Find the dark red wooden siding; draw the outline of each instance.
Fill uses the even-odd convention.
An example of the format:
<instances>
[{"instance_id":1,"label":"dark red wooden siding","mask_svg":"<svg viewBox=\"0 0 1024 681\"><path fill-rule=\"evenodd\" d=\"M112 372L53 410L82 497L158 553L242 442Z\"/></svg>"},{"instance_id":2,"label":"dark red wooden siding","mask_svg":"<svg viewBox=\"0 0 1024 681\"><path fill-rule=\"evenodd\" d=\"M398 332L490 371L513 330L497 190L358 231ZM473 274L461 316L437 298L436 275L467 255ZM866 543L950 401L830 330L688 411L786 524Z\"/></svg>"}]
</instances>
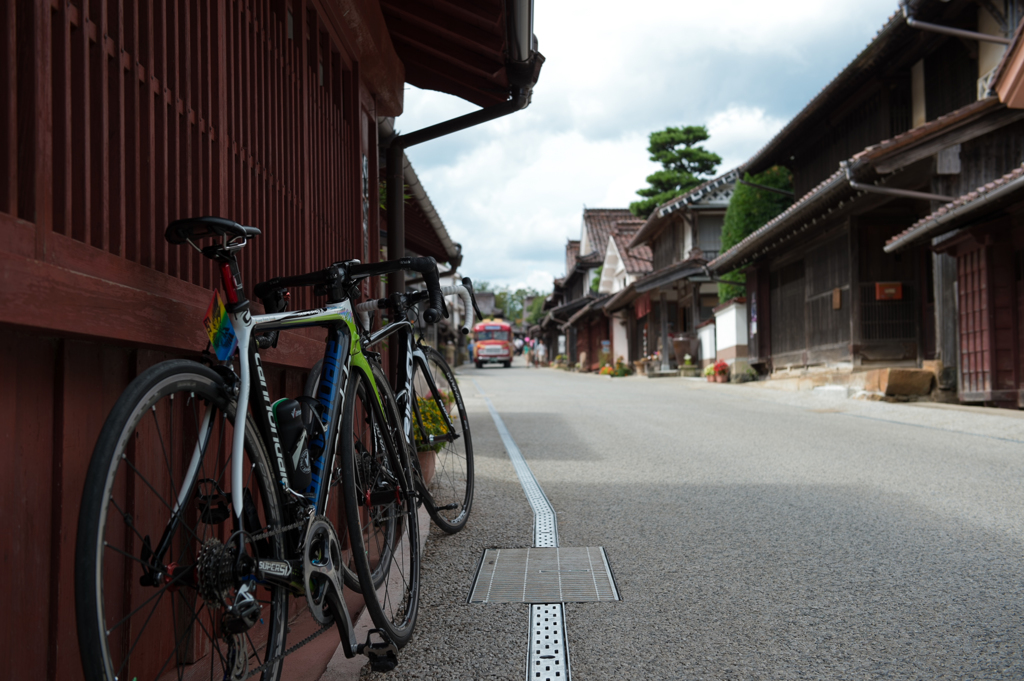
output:
<instances>
[{"instance_id":1,"label":"dark red wooden siding","mask_svg":"<svg viewBox=\"0 0 1024 681\"><path fill-rule=\"evenodd\" d=\"M205 343L201 322L214 280L211 264L187 248L171 247L162 238L166 224L177 217L201 214L223 215L265 231L244 252L242 265L247 285L274 275L310 270L344 258L378 259L380 230L374 182L362 196L363 156L371 178L377 177L376 96L370 85L398 77L387 98L402 90L397 57L366 52L373 42L353 40L351 15L372 5L368 20L384 21L375 2L315 0L223 1L13 0L0 4L0 348L0 420L0 511L8 523L0 541L1 574L18 588L8 590L9 616L0 632L0 656L7 661L7 677L17 679L75 679L81 677L74 622L73 557L81 485L100 426L117 397L133 377L158 360L197 353ZM319 335L290 333L266 357L272 395L296 394L322 346ZM312 303L309 292L295 292L298 305Z\"/></svg>"}]
</instances>

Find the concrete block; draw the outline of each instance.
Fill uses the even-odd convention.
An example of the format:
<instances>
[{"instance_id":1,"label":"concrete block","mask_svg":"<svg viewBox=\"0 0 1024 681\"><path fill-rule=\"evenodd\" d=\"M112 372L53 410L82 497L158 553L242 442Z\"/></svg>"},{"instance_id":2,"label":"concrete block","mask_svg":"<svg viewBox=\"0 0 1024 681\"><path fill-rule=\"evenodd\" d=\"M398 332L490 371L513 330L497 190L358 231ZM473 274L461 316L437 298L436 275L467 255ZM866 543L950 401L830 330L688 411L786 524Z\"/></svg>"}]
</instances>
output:
<instances>
[{"instance_id":1,"label":"concrete block","mask_svg":"<svg viewBox=\"0 0 1024 681\"><path fill-rule=\"evenodd\" d=\"M934 372L923 369L900 368L881 369L884 373L884 385L880 385L880 392L888 396L913 396L928 395L931 391L935 376ZM880 375L880 384L883 379Z\"/></svg>"},{"instance_id":2,"label":"concrete block","mask_svg":"<svg viewBox=\"0 0 1024 681\"><path fill-rule=\"evenodd\" d=\"M845 398L849 397L850 392L848 387L843 385L824 385L813 388L812 392L813 394L827 397L836 397Z\"/></svg>"}]
</instances>

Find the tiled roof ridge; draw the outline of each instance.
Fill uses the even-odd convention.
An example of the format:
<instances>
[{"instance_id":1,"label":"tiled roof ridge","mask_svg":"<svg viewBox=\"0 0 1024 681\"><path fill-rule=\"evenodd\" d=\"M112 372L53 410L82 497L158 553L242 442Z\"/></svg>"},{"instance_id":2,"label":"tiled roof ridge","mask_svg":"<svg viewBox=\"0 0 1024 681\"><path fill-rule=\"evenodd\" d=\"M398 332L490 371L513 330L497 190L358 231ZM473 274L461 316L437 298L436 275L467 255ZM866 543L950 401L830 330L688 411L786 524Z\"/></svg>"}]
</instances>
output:
<instances>
[{"instance_id":1,"label":"tiled roof ridge","mask_svg":"<svg viewBox=\"0 0 1024 681\"><path fill-rule=\"evenodd\" d=\"M747 245L798 211L813 198L845 174L845 169L841 168L835 172L792 204L781 213L747 236L727 251L721 254L709 263L709 268L717 271L718 263L726 259L729 254L742 249Z\"/></svg>"},{"instance_id":2,"label":"tiled roof ridge","mask_svg":"<svg viewBox=\"0 0 1024 681\"><path fill-rule=\"evenodd\" d=\"M958 121L966 121L976 114L1000 105L997 97L986 97L947 113L933 120L899 134L866 147L861 151L854 154L852 158L856 160L877 155L881 152L888 151L895 147L917 141L936 130L941 130Z\"/></svg>"},{"instance_id":3,"label":"tiled roof ridge","mask_svg":"<svg viewBox=\"0 0 1024 681\"><path fill-rule=\"evenodd\" d=\"M958 209L969 205L985 197L1000 188L1017 179L1024 178L1024 163L1010 172L971 191L964 194L952 201L945 204L928 215L920 219L906 229L886 241L887 248L905 239L925 226Z\"/></svg>"},{"instance_id":4,"label":"tiled roof ridge","mask_svg":"<svg viewBox=\"0 0 1024 681\"><path fill-rule=\"evenodd\" d=\"M658 219L664 216L664 210L694 194L702 191L714 183L722 180L734 173L737 175L734 181L738 181L744 166L740 165L715 177L711 178L683 193L676 196L657 206L645 220L633 241L645 233L645 229L649 231L648 226Z\"/></svg>"},{"instance_id":5,"label":"tiled roof ridge","mask_svg":"<svg viewBox=\"0 0 1024 681\"><path fill-rule=\"evenodd\" d=\"M730 175L736 174L735 182L740 179L740 174L744 167L741 165L710 179L687 191L665 202L656 208L654 212L662 216L662 212L667 208L703 191L717 182L727 181Z\"/></svg>"}]
</instances>

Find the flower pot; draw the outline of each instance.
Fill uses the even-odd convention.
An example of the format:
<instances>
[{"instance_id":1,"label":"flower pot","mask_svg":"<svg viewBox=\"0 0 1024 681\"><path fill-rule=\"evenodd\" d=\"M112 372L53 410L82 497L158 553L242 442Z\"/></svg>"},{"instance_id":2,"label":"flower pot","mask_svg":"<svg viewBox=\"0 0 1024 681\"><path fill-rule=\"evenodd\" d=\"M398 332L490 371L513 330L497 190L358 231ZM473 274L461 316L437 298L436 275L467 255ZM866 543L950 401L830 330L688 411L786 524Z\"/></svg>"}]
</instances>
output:
<instances>
[{"instance_id":1,"label":"flower pot","mask_svg":"<svg viewBox=\"0 0 1024 681\"><path fill-rule=\"evenodd\" d=\"M727 382L728 378L726 374L716 374L715 377L715 382L719 383L723 383Z\"/></svg>"},{"instance_id":2,"label":"flower pot","mask_svg":"<svg viewBox=\"0 0 1024 681\"><path fill-rule=\"evenodd\" d=\"M707 375L706 378L707 382L713 382L716 380L715 379L714 375Z\"/></svg>"}]
</instances>

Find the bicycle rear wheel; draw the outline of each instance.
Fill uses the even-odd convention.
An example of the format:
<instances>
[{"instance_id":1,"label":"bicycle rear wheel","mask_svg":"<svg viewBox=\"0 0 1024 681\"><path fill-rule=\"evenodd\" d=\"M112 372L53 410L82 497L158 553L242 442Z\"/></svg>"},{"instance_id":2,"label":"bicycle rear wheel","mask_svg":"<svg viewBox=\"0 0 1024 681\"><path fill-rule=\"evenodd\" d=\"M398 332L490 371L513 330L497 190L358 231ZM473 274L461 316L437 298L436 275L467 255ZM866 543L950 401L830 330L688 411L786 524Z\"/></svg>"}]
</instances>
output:
<instances>
[{"instance_id":1,"label":"bicycle rear wheel","mask_svg":"<svg viewBox=\"0 0 1024 681\"><path fill-rule=\"evenodd\" d=\"M446 533L453 534L461 530L467 522L472 504L474 484L474 468L472 439L465 407L454 375L442 356L432 348L420 348L424 354L425 360L414 354L413 405L413 437L418 453L420 492L428 512L435 523Z\"/></svg>"},{"instance_id":2,"label":"bicycle rear wheel","mask_svg":"<svg viewBox=\"0 0 1024 681\"><path fill-rule=\"evenodd\" d=\"M281 526L281 513L269 459L251 421L247 427L243 489L232 489L230 479L233 405L220 376L207 367L190 361L175 360L158 364L139 375L120 397L103 426L87 473L78 526L75 569L78 637L86 679L131 679L139 681L191 677L240 679L284 650L288 593L281 587L244 588L261 606L255 626L241 627L225 613L241 594L234 567L239 554L229 547L242 545L251 558L283 559L283 536L277 535L258 541L258 557L236 529L256 534L264 528ZM234 527L231 499L234 494L243 494L245 508L243 528ZM275 661L262 673L265 681L279 679L282 663Z\"/></svg>"},{"instance_id":3,"label":"bicycle rear wheel","mask_svg":"<svg viewBox=\"0 0 1024 681\"><path fill-rule=\"evenodd\" d=\"M415 493L400 421L392 392L381 374L376 381L384 407L383 412L372 385L357 367L351 373L348 381L341 431L341 457L344 497L352 554L367 608L376 627L384 631L396 646L403 647L411 637L418 611L420 565L420 539ZM379 584L374 583L372 575L383 570L385 577Z\"/></svg>"}]
</instances>

